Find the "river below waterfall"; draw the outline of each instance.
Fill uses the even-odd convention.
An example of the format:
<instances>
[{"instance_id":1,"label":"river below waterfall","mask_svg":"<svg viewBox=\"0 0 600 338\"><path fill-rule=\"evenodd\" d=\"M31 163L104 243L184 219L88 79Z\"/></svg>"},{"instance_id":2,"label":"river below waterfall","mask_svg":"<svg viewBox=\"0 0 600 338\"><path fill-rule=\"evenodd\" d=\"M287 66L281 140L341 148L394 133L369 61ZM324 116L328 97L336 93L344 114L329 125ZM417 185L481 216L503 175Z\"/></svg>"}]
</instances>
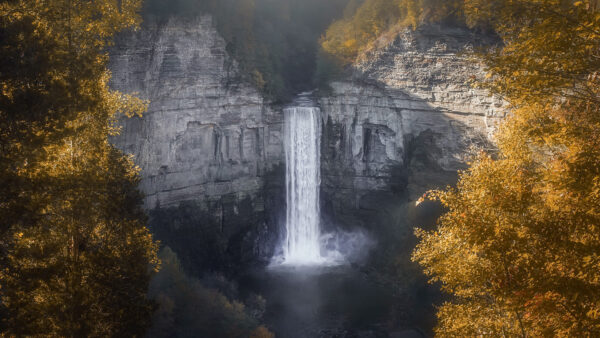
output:
<instances>
[{"instance_id":1,"label":"river below waterfall","mask_svg":"<svg viewBox=\"0 0 600 338\"><path fill-rule=\"evenodd\" d=\"M382 337L415 338L426 337L415 327L398 327L390 315L394 312L395 298L392 289L375 283L364 274L352 266L309 266L299 267L281 266L249 271L239 280L241 293L260 293L266 300L266 310L263 321L278 337L288 338L305 337Z\"/></svg>"}]
</instances>

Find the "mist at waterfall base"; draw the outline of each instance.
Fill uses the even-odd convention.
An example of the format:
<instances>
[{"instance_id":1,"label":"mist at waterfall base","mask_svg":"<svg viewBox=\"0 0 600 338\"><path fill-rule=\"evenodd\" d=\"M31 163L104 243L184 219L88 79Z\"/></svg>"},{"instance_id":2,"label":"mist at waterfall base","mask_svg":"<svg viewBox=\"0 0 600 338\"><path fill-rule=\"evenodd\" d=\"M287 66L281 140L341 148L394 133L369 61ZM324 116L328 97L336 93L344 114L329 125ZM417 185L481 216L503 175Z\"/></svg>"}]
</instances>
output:
<instances>
[{"instance_id":1,"label":"mist at waterfall base","mask_svg":"<svg viewBox=\"0 0 600 338\"><path fill-rule=\"evenodd\" d=\"M375 246L376 242L366 231L361 230L349 231L339 230L327 233L320 235L318 240L319 256L309 256L311 259L286 259L283 253L282 247L272 259L269 268L272 269L290 267L315 266L331 267L364 262L367 257L371 249Z\"/></svg>"},{"instance_id":2,"label":"mist at waterfall base","mask_svg":"<svg viewBox=\"0 0 600 338\"><path fill-rule=\"evenodd\" d=\"M398 285L392 282L370 277L371 251L376 252L374 236L361 229L343 230L345 225L323 224L320 212L320 160L321 118L319 108L315 107L308 95L301 95L293 107L284 109L285 119L284 127L286 202L286 219L279 248L268 267L251 269L243 272L238 279L241 295L259 294L267 301L263 318L266 325L279 337L388 337L391 331L398 337L425 337L417 327L430 327L422 319L429 310L427 296L417 292L401 303L403 307L398 307Z\"/></svg>"},{"instance_id":3,"label":"mist at waterfall base","mask_svg":"<svg viewBox=\"0 0 600 338\"><path fill-rule=\"evenodd\" d=\"M350 232L339 231L322 234L320 224L320 148L321 130L320 111L318 107L310 106L311 100L305 95L301 95L296 102L297 106L284 109L285 118L284 141L286 165L286 216L285 237L282 243L280 253L273 258L271 266L286 266L320 265L329 266L345 264L362 258L374 243L365 232L359 230Z\"/></svg>"}]
</instances>

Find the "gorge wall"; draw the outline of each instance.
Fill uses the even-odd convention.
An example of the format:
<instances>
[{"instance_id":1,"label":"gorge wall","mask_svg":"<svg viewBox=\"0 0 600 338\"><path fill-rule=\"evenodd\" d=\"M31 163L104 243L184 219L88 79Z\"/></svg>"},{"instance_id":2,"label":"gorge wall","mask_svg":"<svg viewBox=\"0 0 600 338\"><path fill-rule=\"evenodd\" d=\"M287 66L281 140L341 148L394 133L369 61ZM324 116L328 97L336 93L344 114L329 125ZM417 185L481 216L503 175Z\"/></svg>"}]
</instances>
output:
<instances>
[{"instance_id":1,"label":"gorge wall","mask_svg":"<svg viewBox=\"0 0 600 338\"><path fill-rule=\"evenodd\" d=\"M282 109L267 102L255 88L243 81L235 61L227 55L225 41L220 37L210 16L192 19L147 20L140 31L121 36L110 54L113 88L135 94L151 102L145 116L122 120L123 132L112 140L118 147L134 155L142 175L141 189L146 194L145 205L150 214L152 230L162 242L175 248L188 269L197 270L228 267L251 261L266 261L272 256L285 218L282 121ZM323 128L321 157L323 224L327 227L373 227L386 207L413 200L429 188L442 186L454 182L457 169L464 168L464 154L471 144L485 144L498 119L502 118L502 102L469 85L470 78L483 74L481 66L466 59L461 52L492 41L462 28L428 26L415 31L402 32L388 47L371 53L358 63L351 78L331 84L332 90L318 100L322 113Z\"/></svg>"},{"instance_id":2,"label":"gorge wall","mask_svg":"<svg viewBox=\"0 0 600 338\"><path fill-rule=\"evenodd\" d=\"M366 53L355 66L354 76L349 80L332 83L332 94L321 99L324 124L322 161L324 200L330 203L323 208L334 218L327 220L338 226L357 224L363 226L372 222L386 204L398 204L404 201L418 199L425 191L455 183L457 170L464 169L467 152L472 145L485 146L489 141L497 123L503 116L505 107L502 100L489 96L485 90L472 88L471 81L485 74L483 66L469 59L464 53L478 47L495 43L495 38L477 34L465 28L427 24L414 31L408 29L402 32L387 47Z\"/></svg>"},{"instance_id":3,"label":"gorge wall","mask_svg":"<svg viewBox=\"0 0 600 338\"><path fill-rule=\"evenodd\" d=\"M435 325L433 304L439 304L442 298L436 287L429 286L420 266L410 260L417 242L414 227L431 229L443 210L439 204L431 202L416 205L415 201L429 189L442 188L457 182L457 170L465 169L471 147L488 147L496 124L503 118L505 109L503 101L489 96L486 91L472 88L471 81L485 75L482 65L468 59L464 52L480 46L495 43L494 38L475 34L465 28L432 25L402 32L385 47L366 54L356 65L352 77L331 84L331 93L320 100L324 120L321 159L321 195L322 225L329 230L342 229L349 231L364 228L377 243L361 270L372 279L395 290L393 311L396 321L402 325L427 328Z\"/></svg>"},{"instance_id":4,"label":"gorge wall","mask_svg":"<svg viewBox=\"0 0 600 338\"><path fill-rule=\"evenodd\" d=\"M163 243L176 248L184 264L202 269L232 265L246 258L271 257L274 237L279 232L267 227L279 223L270 217L279 217L282 209L283 183L282 115L271 107L254 88L242 80L235 61L227 55L225 41L220 37L210 16L206 15L194 19L172 18L167 20L147 19L140 31L120 36L110 54L113 88L128 93L137 93L140 97L149 101L148 111L142 116L122 120L122 133L112 140L121 149L134 155L136 164L141 168L141 189L145 194L145 207L150 210L152 230Z\"/></svg>"}]
</instances>

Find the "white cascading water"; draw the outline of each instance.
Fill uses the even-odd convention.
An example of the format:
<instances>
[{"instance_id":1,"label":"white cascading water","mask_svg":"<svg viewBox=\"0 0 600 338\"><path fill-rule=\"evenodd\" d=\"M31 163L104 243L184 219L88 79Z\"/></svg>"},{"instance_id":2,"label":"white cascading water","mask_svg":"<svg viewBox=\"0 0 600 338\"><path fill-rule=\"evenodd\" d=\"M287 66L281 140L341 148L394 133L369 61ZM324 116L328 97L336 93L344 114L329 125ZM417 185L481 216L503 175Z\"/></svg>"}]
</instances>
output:
<instances>
[{"instance_id":1,"label":"white cascading water","mask_svg":"<svg viewBox=\"0 0 600 338\"><path fill-rule=\"evenodd\" d=\"M293 107L284 110L285 118L285 146L286 168L286 200L287 204L286 223L286 236L283 245L284 264L307 264L320 263L322 259L320 251L320 228L319 223L320 213L319 208L320 170L320 112L318 107Z\"/></svg>"}]
</instances>

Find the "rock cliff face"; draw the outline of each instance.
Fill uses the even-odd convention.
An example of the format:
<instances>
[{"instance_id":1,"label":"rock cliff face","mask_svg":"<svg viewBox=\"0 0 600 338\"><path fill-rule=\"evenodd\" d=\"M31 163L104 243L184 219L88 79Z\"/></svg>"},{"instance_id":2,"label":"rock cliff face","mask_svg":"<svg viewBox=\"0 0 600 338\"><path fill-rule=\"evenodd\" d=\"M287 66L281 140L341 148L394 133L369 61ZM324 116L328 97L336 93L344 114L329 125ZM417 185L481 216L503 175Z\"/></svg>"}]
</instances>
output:
<instances>
[{"instance_id":1,"label":"rock cliff face","mask_svg":"<svg viewBox=\"0 0 600 338\"><path fill-rule=\"evenodd\" d=\"M190 270L231 267L249 260L267 260L273 254L285 215L282 121L282 111L266 102L257 90L242 80L235 61L227 55L225 41L219 36L210 15L194 19L147 20L140 31L122 35L111 52L112 87L124 92L137 94L151 103L143 118L122 119L122 134L112 139L117 146L134 156L142 171L141 189L146 194L145 205L151 216L151 227L160 240L173 247ZM319 99L323 121L321 151L323 222L326 226L367 226L378 221L373 216L385 214L386 206L413 200L427 189L452 183L457 169L464 168L464 154L471 144L485 144L497 121L502 118L502 102L469 85L472 76L482 76L483 68L460 53L491 41L461 28L429 26L415 31L406 31L387 47L370 54L357 64L353 78L331 84L332 92Z\"/></svg>"},{"instance_id":2,"label":"rock cliff face","mask_svg":"<svg viewBox=\"0 0 600 338\"><path fill-rule=\"evenodd\" d=\"M442 211L438 203L426 202L415 207L415 200L429 189L443 188L456 182L458 169L466 168L465 160L471 146L488 146L491 134L499 120L503 118L505 109L503 101L490 97L486 91L471 88L471 78L485 75L481 65L468 59L463 52L475 47L496 42L493 38L480 36L462 28L427 26L414 31L405 31L386 47L366 55L355 67L354 77L333 83L331 93L320 99L324 125L321 146L321 201L322 225L327 228L365 229L378 242L363 268L369 276L384 285L389 285L396 291L394 312L398 314L398 321L409 327L419 326L427 328L434 326L433 309L423 305L439 303L440 299L437 289L429 287L420 267L410 260L417 241L413 227L431 229Z\"/></svg>"},{"instance_id":3,"label":"rock cliff face","mask_svg":"<svg viewBox=\"0 0 600 338\"><path fill-rule=\"evenodd\" d=\"M254 88L241 81L235 64L226 54L224 41L215 30L210 15L195 20L171 19L166 22L149 22L139 33L123 37L111 54L111 66L114 88L128 92L138 92L142 98L150 100L150 106L144 117L125 120L122 134L114 141L124 150L133 154L142 169L142 190L146 192L146 207L175 205L182 201L193 199L217 199L232 192L250 196L262 188L260 177L282 159L281 134L281 114L273 111Z\"/></svg>"},{"instance_id":4,"label":"rock cliff face","mask_svg":"<svg viewBox=\"0 0 600 338\"><path fill-rule=\"evenodd\" d=\"M234 260L243 257L269 256L268 246L256 244L272 242L271 233L278 233L268 229L269 208L280 209L278 196L281 192L278 169L283 158L282 139L282 114L272 109L255 88L241 80L235 61L226 54L226 42L219 36L210 15L193 19L146 20L140 31L122 35L111 52L110 61L113 88L129 93L136 92L142 98L149 100L149 108L142 118L122 119L122 133L113 140L118 147L135 156L136 164L141 167L141 190L146 194L145 207L151 211L153 231L167 244L181 248L189 248L189 254L215 265L227 264L222 257L230 257ZM209 241L210 248L193 248Z\"/></svg>"},{"instance_id":5,"label":"rock cliff face","mask_svg":"<svg viewBox=\"0 0 600 338\"><path fill-rule=\"evenodd\" d=\"M481 64L470 61L463 53L477 46L494 43L492 38L474 34L467 29L444 26L427 26L414 31L408 30L398 35L388 47L368 54L355 67L356 71L353 79L332 84L332 94L321 99L324 123L322 149L322 170L325 210L332 216L335 223L363 224L373 220L371 211L380 211L382 206L397 198L413 200L429 188L441 187L454 182L456 170L465 167L465 155L470 145L487 143L495 125L503 116L503 101L491 97L484 90L471 88L471 79L485 74Z\"/></svg>"}]
</instances>

